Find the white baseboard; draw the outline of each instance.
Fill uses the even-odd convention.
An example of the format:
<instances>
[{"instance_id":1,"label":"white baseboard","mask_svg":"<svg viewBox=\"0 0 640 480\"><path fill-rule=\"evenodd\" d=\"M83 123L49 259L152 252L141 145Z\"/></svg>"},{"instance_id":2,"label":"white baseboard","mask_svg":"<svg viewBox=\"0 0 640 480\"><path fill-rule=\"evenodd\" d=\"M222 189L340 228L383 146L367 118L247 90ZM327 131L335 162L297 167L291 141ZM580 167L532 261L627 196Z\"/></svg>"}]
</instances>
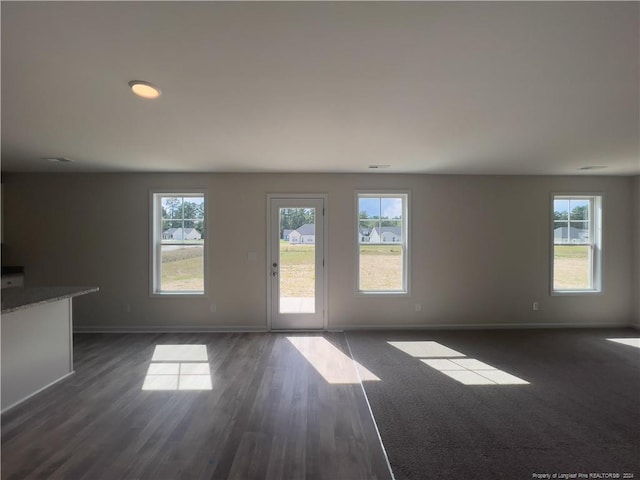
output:
<instances>
[{"instance_id":1,"label":"white baseboard","mask_svg":"<svg viewBox=\"0 0 640 480\"><path fill-rule=\"evenodd\" d=\"M329 332L335 332L365 330L484 330L513 329L537 329L602 328L618 328L629 327L640 329L638 325L619 322L602 323L585 324L567 323L529 323L507 324L503 323L491 324L436 324L402 325L395 324L389 325L331 325L325 330ZM260 326L74 326L74 333L230 333L267 332L268 328Z\"/></svg>"},{"instance_id":2,"label":"white baseboard","mask_svg":"<svg viewBox=\"0 0 640 480\"><path fill-rule=\"evenodd\" d=\"M565 323L528 323L508 324L504 323L492 324L431 324L409 325L359 325L355 326L345 325L332 325L330 329L335 330L351 331L358 330L475 330L522 329L548 329L571 328L614 328L629 327L629 323L616 322L614 323L591 323L587 324Z\"/></svg>"},{"instance_id":3,"label":"white baseboard","mask_svg":"<svg viewBox=\"0 0 640 480\"><path fill-rule=\"evenodd\" d=\"M233 333L256 332L266 332L267 328L259 326L74 326L74 333Z\"/></svg>"}]
</instances>

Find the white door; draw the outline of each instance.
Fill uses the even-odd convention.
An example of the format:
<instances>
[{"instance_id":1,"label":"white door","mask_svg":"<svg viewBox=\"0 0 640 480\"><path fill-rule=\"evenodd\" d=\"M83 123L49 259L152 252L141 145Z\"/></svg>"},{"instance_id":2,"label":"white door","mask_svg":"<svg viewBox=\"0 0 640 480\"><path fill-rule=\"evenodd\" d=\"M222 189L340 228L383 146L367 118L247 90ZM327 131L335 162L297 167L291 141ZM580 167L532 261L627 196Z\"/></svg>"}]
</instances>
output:
<instances>
[{"instance_id":1,"label":"white door","mask_svg":"<svg viewBox=\"0 0 640 480\"><path fill-rule=\"evenodd\" d=\"M270 329L275 330L289 330L293 329L320 330L324 328L325 322L324 239L324 197L283 197L269 196L268 276Z\"/></svg>"}]
</instances>

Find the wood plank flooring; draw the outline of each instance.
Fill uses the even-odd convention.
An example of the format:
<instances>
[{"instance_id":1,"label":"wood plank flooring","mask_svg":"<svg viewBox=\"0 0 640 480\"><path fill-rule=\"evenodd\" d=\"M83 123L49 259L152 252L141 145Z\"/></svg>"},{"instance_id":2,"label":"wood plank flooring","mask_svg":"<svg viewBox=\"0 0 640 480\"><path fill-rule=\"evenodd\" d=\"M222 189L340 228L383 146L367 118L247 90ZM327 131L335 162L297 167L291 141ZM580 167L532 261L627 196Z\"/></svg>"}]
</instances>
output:
<instances>
[{"instance_id":1,"label":"wood plank flooring","mask_svg":"<svg viewBox=\"0 0 640 480\"><path fill-rule=\"evenodd\" d=\"M74 340L75 375L40 394L2 416L2 479L109 479L387 479L391 477L360 383L348 380L354 375L344 334L305 334L245 333L241 334L76 334ZM156 345L205 345L210 372L211 390L143 390ZM346 372L341 383L325 378L327 368ZM344 354L324 359L324 365L317 365L328 347ZM295 347L292 337L306 345L306 350Z\"/></svg>"}]
</instances>

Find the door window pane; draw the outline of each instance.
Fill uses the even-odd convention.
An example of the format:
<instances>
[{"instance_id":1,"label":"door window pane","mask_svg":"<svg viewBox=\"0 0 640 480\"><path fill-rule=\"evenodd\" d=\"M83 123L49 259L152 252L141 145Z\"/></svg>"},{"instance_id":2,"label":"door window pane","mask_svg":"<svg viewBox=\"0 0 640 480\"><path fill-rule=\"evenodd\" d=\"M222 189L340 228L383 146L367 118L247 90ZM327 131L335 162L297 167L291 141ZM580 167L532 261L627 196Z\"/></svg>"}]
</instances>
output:
<instances>
[{"instance_id":1,"label":"door window pane","mask_svg":"<svg viewBox=\"0 0 640 480\"><path fill-rule=\"evenodd\" d=\"M315 313L316 259L315 235L316 213L314 208L279 208L279 229L280 233L279 248L279 313Z\"/></svg>"}]
</instances>

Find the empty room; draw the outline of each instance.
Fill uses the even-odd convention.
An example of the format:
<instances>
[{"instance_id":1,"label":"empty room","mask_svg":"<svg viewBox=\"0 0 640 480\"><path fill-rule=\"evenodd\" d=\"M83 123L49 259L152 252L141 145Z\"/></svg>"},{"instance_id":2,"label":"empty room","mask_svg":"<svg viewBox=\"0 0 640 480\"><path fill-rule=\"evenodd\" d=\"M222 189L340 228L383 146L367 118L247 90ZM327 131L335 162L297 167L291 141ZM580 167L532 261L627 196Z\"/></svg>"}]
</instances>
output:
<instances>
[{"instance_id":1,"label":"empty room","mask_svg":"<svg viewBox=\"0 0 640 480\"><path fill-rule=\"evenodd\" d=\"M84 480L316 479L349 480L640 478L640 2L42 2L1 1L1 480L45 479Z\"/></svg>"}]
</instances>

